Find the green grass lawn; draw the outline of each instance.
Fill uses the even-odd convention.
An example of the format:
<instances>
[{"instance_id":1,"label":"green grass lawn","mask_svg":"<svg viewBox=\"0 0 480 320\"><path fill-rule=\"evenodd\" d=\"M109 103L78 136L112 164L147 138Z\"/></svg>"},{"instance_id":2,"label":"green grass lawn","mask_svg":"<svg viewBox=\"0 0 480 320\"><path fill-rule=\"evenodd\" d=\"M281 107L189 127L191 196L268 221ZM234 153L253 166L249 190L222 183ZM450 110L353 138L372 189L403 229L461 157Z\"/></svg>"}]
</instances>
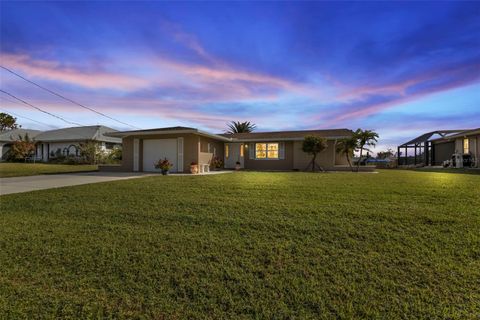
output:
<instances>
[{"instance_id":1,"label":"green grass lawn","mask_svg":"<svg viewBox=\"0 0 480 320\"><path fill-rule=\"evenodd\" d=\"M382 171L378 174L364 173L264 173L246 172L207 176L159 176L2 196L0 218L0 318L142 318L165 319L340 319L364 318L403 319L478 319L480 311L480 175L430 173L410 171Z\"/></svg>"},{"instance_id":2,"label":"green grass lawn","mask_svg":"<svg viewBox=\"0 0 480 320\"><path fill-rule=\"evenodd\" d=\"M89 171L94 171L99 168L95 165L72 165L60 164L30 163L7 163L3 162L5 163L0 163L0 177L6 177L27 176L43 174L64 173L74 172Z\"/></svg>"}]
</instances>

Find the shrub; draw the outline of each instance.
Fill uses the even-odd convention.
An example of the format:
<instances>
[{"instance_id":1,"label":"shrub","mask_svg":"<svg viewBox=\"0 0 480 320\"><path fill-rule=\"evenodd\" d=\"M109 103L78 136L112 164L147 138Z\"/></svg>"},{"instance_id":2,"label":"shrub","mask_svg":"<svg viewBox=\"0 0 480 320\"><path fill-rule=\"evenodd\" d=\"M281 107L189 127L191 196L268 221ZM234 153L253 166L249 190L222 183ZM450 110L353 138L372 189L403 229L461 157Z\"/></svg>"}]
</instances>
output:
<instances>
[{"instance_id":1,"label":"shrub","mask_svg":"<svg viewBox=\"0 0 480 320\"><path fill-rule=\"evenodd\" d=\"M155 163L155 168L164 171L169 171L173 166L173 164L166 158L162 159L164 160L159 159L157 163Z\"/></svg>"},{"instance_id":2,"label":"shrub","mask_svg":"<svg viewBox=\"0 0 480 320\"><path fill-rule=\"evenodd\" d=\"M223 165L223 160L220 158L216 156L215 156L212 161L212 166L213 164L214 168L221 168Z\"/></svg>"}]
</instances>

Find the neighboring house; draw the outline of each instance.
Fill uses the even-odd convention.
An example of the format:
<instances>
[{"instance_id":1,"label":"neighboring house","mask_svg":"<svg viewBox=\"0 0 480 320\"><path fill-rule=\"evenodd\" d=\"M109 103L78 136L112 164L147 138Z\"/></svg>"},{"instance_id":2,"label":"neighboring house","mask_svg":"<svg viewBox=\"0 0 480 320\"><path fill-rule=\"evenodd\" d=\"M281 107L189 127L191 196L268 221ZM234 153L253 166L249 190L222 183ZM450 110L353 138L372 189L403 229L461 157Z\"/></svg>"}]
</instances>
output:
<instances>
[{"instance_id":1,"label":"neighboring house","mask_svg":"<svg viewBox=\"0 0 480 320\"><path fill-rule=\"evenodd\" d=\"M439 166L443 165L445 161L450 161L455 158L455 166L460 167L467 166L480 168L480 128L465 130L442 130L430 132L422 135L408 142L403 144L398 147L398 161L399 165L432 166Z\"/></svg>"},{"instance_id":2,"label":"neighboring house","mask_svg":"<svg viewBox=\"0 0 480 320\"><path fill-rule=\"evenodd\" d=\"M327 149L320 153L317 158L318 164L328 170L349 166L345 157L336 153L335 146L337 140L351 136L353 131L347 129L296 131L263 132L232 134L213 134L193 128L185 127L171 127L154 129L108 133L109 136L122 138L123 149L121 171L157 171L153 164L160 159L167 158L173 165L172 172L189 172L190 164L194 162L199 164L202 172L202 168L211 166L213 157L218 157L224 160L224 168L233 169L238 161L241 168L256 170L306 170L312 157L301 150L304 137L310 135L327 138L328 144Z\"/></svg>"},{"instance_id":3,"label":"neighboring house","mask_svg":"<svg viewBox=\"0 0 480 320\"><path fill-rule=\"evenodd\" d=\"M436 165L440 165L447 160L451 160L453 155L457 157L456 162L457 162L456 167L463 167L463 166L480 168L480 128L467 130L440 138L432 140L434 152L434 162Z\"/></svg>"},{"instance_id":4,"label":"neighboring house","mask_svg":"<svg viewBox=\"0 0 480 320\"><path fill-rule=\"evenodd\" d=\"M12 144L16 141L20 139L20 135L23 139L27 133L30 139L34 139L42 132L37 130L24 129L16 129L0 132L0 159L4 160L4 158L9 150Z\"/></svg>"},{"instance_id":5,"label":"neighboring house","mask_svg":"<svg viewBox=\"0 0 480 320\"><path fill-rule=\"evenodd\" d=\"M80 157L80 151L79 147L81 143L92 141L98 142L103 150L107 152L117 146L121 146L121 139L105 135L106 132L115 132L115 130L111 128L99 125L94 126L86 126L65 128L53 130L45 131L39 134L34 138L37 143L36 156L37 159L46 162L58 155Z\"/></svg>"}]
</instances>

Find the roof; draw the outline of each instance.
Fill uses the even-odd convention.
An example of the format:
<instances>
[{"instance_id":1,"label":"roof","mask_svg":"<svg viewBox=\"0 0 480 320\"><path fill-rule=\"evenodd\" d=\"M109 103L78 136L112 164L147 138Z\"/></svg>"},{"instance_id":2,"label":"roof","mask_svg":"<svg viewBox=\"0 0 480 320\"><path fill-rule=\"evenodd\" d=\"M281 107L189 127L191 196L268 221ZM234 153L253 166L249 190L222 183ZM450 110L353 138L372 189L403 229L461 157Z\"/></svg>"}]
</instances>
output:
<instances>
[{"instance_id":1,"label":"roof","mask_svg":"<svg viewBox=\"0 0 480 320\"><path fill-rule=\"evenodd\" d=\"M175 127L157 128L144 130L122 131L108 133L109 136L116 137L123 137L139 135L177 134L182 133L192 133L224 141L254 141L277 140L303 140L304 137L310 135L333 139L349 137L352 135L352 131L348 129L311 130L299 131L288 131L266 132L243 133L231 134L213 134L194 128L177 126Z\"/></svg>"},{"instance_id":2,"label":"roof","mask_svg":"<svg viewBox=\"0 0 480 320\"><path fill-rule=\"evenodd\" d=\"M227 134L222 134L222 136L232 138L236 140L245 141L275 140L303 140L305 136L312 136L323 137L329 139L337 139L342 138L351 137L353 133L350 129L328 129L324 130L310 130L288 131L262 132L243 133Z\"/></svg>"},{"instance_id":3,"label":"roof","mask_svg":"<svg viewBox=\"0 0 480 320\"><path fill-rule=\"evenodd\" d=\"M438 139L442 139L445 137L450 134L456 134L460 132L467 131L464 129L458 129L456 130L439 130L426 133L419 136L407 142L400 145L400 147L415 144L422 143L430 140L432 136L433 136L437 134L443 137Z\"/></svg>"},{"instance_id":4,"label":"roof","mask_svg":"<svg viewBox=\"0 0 480 320\"><path fill-rule=\"evenodd\" d=\"M188 127L176 126L174 127L169 127L139 130L126 131L108 132L107 135L111 137L117 137L121 138L129 136L147 135L176 134L197 134L203 136L209 137L215 139L225 141L230 141L230 139L220 135L213 134L194 128Z\"/></svg>"},{"instance_id":5,"label":"roof","mask_svg":"<svg viewBox=\"0 0 480 320\"><path fill-rule=\"evenodd\" d=\"M113 129L105 126L98 125L94 126L84 126L65 128L47 131L43 132L36 137L37 141L47 142L66 141L77 141L94 140L104 142L121 143L121 139L105 135L105 133L110 132L117 131Z\"/></svg>"},{"instance_id":6,"label":"roof","mask_svg":"<svg viewBox=\"0 0 480 320\"><path fill-rule=\"evenodd\" d=\"M480 135L480 128L476 128L476 129L465 130L461 132L451 135L440 138L435 140L453 139L456 138L462 138L466 136L476 135Z\"/></svg>"},{"instance_id":7,"label":"roof","mask_svg":"<svg viewBox=\"0 0 480 320\"><path fill-rule=\"evenodd\" d=\"M0 141L5 142L10 142L18 140L20 136L24 137L27 133L29 137L30 138L34 138L39 134L42 132L38 130L25 129L19 128L20 129L16 129L5 131L0 133Z\"/></svg>"}]
</instances>

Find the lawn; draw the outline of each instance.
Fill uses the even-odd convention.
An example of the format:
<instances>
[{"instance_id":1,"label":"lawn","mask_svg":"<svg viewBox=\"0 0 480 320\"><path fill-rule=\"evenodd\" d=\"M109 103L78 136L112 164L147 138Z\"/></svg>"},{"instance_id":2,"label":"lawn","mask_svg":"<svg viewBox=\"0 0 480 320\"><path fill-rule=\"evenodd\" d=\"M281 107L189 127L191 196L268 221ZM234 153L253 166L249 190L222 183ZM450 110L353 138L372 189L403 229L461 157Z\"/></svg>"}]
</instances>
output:
<instances>
[{"instance_id":1,"label":"lawn","mask_svg":"<svg viewBox=\"0 0 480 320\"><path fill-rule=\"evenodd\" d=\"M477 319L480 311L480 175L405 171L382 171L378 174L366 173L264 173L246 172L207 176L161 176L1 196L0 243L0 318L142 318L165 319L350 319L354 318L413 319Z\"/></svg>"},{"instance_id":2,"label":"lawn","mask_svg":"<svg viewBox=\"0 0 480 320\"><path fill-rule=\"evenodd\" d=\"M56 164L34 163L0 163L0 177L6 177L27 176L43 174L66 173L75 172L90 171L94 171L99 168L95 165L76 165Z\"/></svg>"}]
</instances>

